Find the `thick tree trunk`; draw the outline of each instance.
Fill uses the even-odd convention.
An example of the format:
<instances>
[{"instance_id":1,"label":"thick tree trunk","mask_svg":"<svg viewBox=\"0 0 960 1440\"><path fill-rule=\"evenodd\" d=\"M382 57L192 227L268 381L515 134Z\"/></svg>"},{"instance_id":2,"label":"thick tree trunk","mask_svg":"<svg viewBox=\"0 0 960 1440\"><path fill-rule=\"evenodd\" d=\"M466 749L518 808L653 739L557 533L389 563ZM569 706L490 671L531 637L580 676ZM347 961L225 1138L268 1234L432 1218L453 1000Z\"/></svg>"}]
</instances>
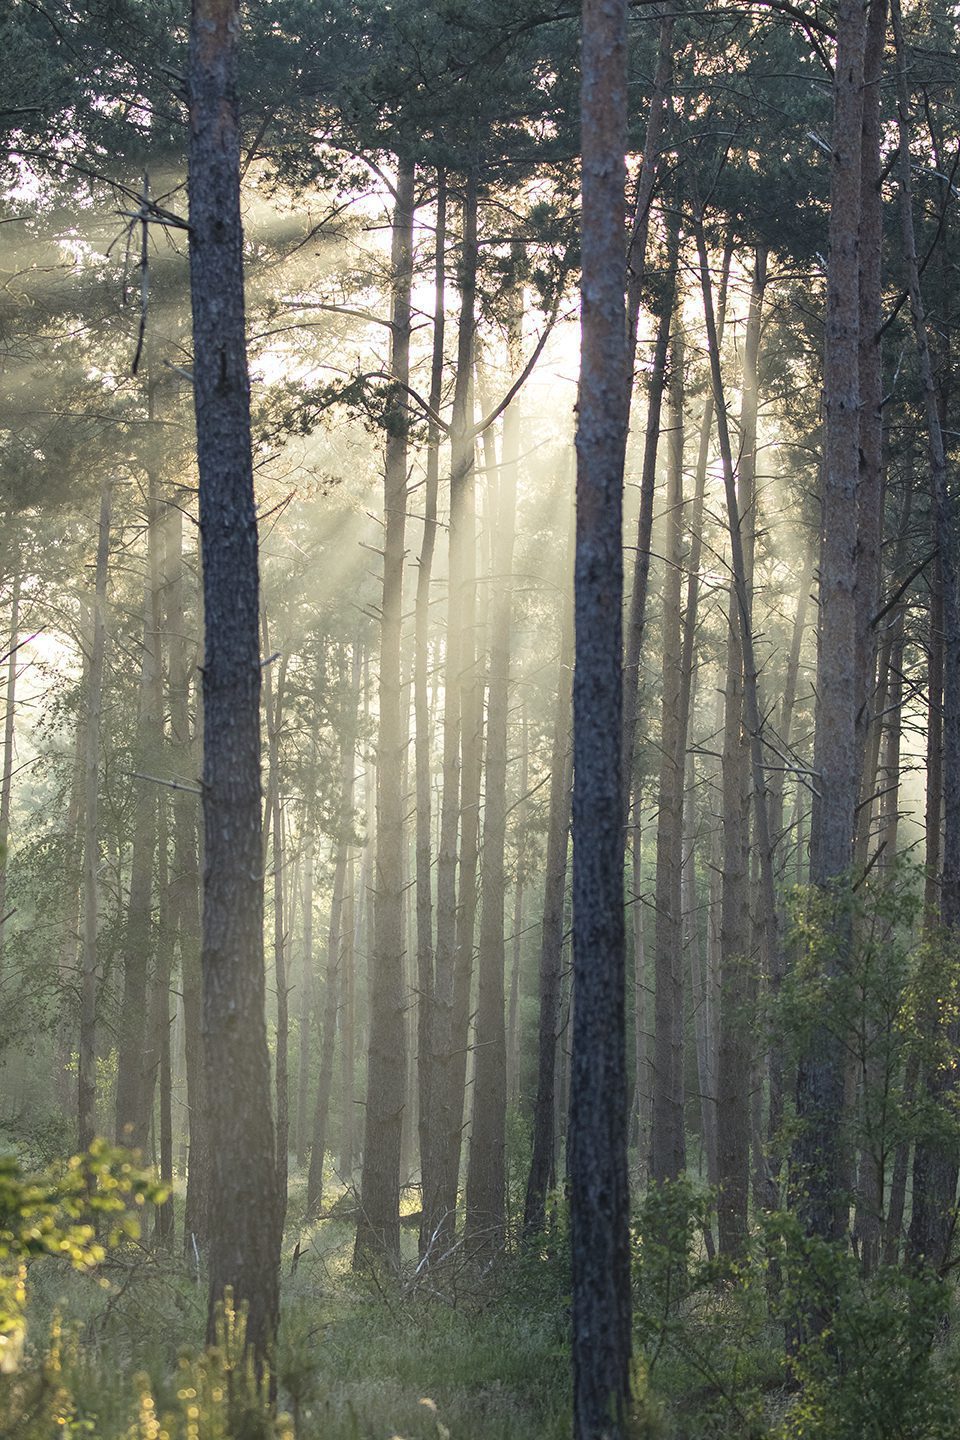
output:
<instances>
[{"instance_id":1,"label":"thick tree trunk","mask_svg":"<svg viewBox=\"0 0 960 1440\"><path fill-rule=\"evenodd\" d=\"M404 542L407 495L407 405L404 387L409 383L415 170L413 160L399 159L392 255L391 375L396 384L396 416L388 429L384 478L385 528L383 590L380 631L379 722L377 749L377 818L374 941L369 974L370 1025L360 1210L354 1255L355 1268L380 1259L399 1263L399 1208L401 1135L405 1095L406 1061L403 912L403 846L401 637Z\"/></svg>"},{"instance_id":2,"label":"thick tree trunk","mask_svg":"<svg viewBox=\"0 0 960 1440\"><path fill-rule=\"evenodd\" d=\"M623 227L627 99L626 6L623 0L583 0L581 70L582 209L581 360L577 439L577 529L575 572L573 895L574 1022L568 1161L571 1207L574 1412L575 1440L615 1440L626 1433L630 1385L631 1329L625 1018L625 934L623 897L622 670L622 489L625 446L627 377Z\"/></svg>"},{"instance_id":3,"label":"thick tree trunk","mask_svg":"<svg viewBox=\"0 0 960 1440\"><path fill-rule=\"evenodd\" d=\"M81 1151L89 1148L96 1135L96 1040L98 961L97 955L99 846L98 823L100 732L106 637L106 594L111 515L111 482L106 481L101 489L87 702L85 749L82 970L80 1031L78 1065L78 1146Z\"/></svg>"},{"instance_id":4,"label":"thick tree trunk","mask_svg":"<svg viewBox=\"0 0 960 1440\"><path fill-rule=\"evenodd\" d=\"M857 550L857 494L860 462L859 311L858 239L860 215L865 19L862 4L841 0L838 10L824 380L825 413L822 550L820 567L817 706L814 757L817 791L811 831L811 882L821 890L830 941L823 963L828 983L842 974L848 962L852 937L849 910L842 893L850 872L859 776L857 732L858 657L855 585ZM838 1239L846 1226L847 1198L842 1192L844 1099L844 1039L828 1010L816 1024L797 1065L797 1114L800 1130L794 1148L801 1219L808 1233L824 1239ZM816 1313L809 1318L819 1327L823 1318Z\"/></svg>"},{"instance_id":5,"label":"thick tree trunk","mask_svg":"<svg viewBox=\"0 0 960 1440\"><path fill-rule=\"evenodd\" d=\"M205 621L203 680L204 754L203 1052L212 1154L208 1337L214 1339L216 1308L230 1287L235 1302L248 1305L247 1338L259 1362L265 1361L276 1337L281 1232L265 1011L260 761L260 665L257 524L253 485L243 291L243 246L239 199L240 147L235 74L239 13L238 0L194 0L188 66L191 301Z\"/></svg>"}]
</instances>

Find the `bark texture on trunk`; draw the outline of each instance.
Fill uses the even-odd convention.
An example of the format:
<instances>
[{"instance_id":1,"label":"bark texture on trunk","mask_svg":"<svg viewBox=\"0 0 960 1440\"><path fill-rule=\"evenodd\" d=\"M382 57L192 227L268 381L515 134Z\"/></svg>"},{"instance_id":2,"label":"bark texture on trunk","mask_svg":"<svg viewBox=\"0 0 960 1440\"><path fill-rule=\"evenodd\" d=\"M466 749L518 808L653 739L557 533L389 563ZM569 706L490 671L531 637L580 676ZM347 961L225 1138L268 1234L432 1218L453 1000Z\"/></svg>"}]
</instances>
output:
<instances>
[{"instance_id":1,"label":"bark texture on trunk","mask_svg":"<svg viewBox=\"0 0 960 1440\"><path fill-rule=\"evenodd\" d=\"M626 421L627 372L623 227L627 99L626 6L622 0L583 0L581 72L582 200L581 362L577 438L577 514L575 576L573 867L574 1006L568 1161L571 1200L574 1426L576 1440L613 1439L626 1434L631 1358L627 1150L627 1089L625 1029L625 927L623 898L622 681L622 492Z\"/></svg>"},{"instance_id":2,"label":"bark texture on trunk","mask_svg":"<svg viewBox=\"0 0 960 1440\"><path fill-rule=\"evenodd\" d=\"M240 153L235 54L240 25L237 0L194 0L188 66L189 121L190 267L205 626L203 678L204 762L203 1044L209 1126L217 1144L212 1149L209 1338L213 1340L216 1308L228 1287L248 1308L247 1338L260 1362L272 1348L277 1328L280 1232L265 1004L260 758L260 687L258 536L253 484L243 286L243 245L239 197Z\"/></svg>"},{"instance_id":3,"label":"bark texture on trunk","mask_svg":"<svg viewBox=\"0 0 960 1440\"><path fill-rule=\"evenodd\" d=\"M852 936L849 906L844 903L844 881L850 872L860 769L857 738L858 655L856 599L857 503L860 457L859 321L859 237L865 31L865 12L857 0L841 0L838 11L834 99L833 151L824 372L825 415L822 546L820 563L817 707L814 758L818 795L811 828L811 882L819 888L830 916L823 966L828 982L841 974L848 960ZM825 1239L837 1239L844 1230L848 1203L840 1188L843 1168L844 1072L843 1037L826 1016L815 1027L797 1066L797 1117L801 1128L793 1150L800 1211L807 1232Z\"/></svg>"}]
</instances>

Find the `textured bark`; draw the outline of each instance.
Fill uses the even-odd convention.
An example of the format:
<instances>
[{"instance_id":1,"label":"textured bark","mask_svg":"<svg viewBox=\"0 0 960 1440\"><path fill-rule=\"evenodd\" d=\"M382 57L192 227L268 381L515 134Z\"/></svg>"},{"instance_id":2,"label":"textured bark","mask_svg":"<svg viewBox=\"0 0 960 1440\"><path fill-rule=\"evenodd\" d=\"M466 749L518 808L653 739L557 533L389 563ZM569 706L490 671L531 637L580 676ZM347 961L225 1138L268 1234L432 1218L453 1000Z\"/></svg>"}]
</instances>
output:
<instances>
[{"instance_id":1,"label":"textured bark","mask_svg":"<svg viewBox=\"0 0 960 1440\"><path fill-rule=\"evenodd\" d=\"M430 595L436 541L441 432L435 420L429 421L424 526L417 579L415 611L414 713L415 717L417 989L418 993L417 1032L418 1133L422 1176L433 1141L434 1067L434 988L432 807L431 784L432 778L430 709L428 696ZM434 321L429 404L435 416L442 402L444 369L446 262L446 173L438 171L436 232L434 256ZM430 1236L421 1236L422 1249Z\"/></svg>"},{"instance_id":2,"label":"textured bark","mask_svg":"<svg viewBox=\"0 0 960 1440\"><path fill-rule=\"evenodd\" d=\"M573 607L564 606L550 774L550 790L539 972L539 1008L536 1099L534 1103L531 1163L525 1199L524 1229L528 1234L542 1231L545 1219L545 1198L553 1175L556 1146L555 1085L559 1029L564 927L564 908L571 799L572 761L570 742L573 646Z\"/></svg>"},{"instance_id":3,"label":"textured bark","mask_svg":"<svg viewBox=\"0 0 960 1440\"><path fill-rule=\"evenodd\" d=\"M928 1099L949 1113L954 1108L958 1082L952 1058L960 1041L960 1024L955 1017L957 998L955 971L960 941L960 565L958 561L955 505L948 481L947 462L918 264L913 211L906 56L899 0L891 0L891 15L897 55L899 164L902 235L916 348L925 402L931 483L942 596L943 678L942 716L943 842L940 882L940 936L949 988L937 1007L934 1036L946 1046L943 1060L924 1077ZM956 1223L957 1188L960 1150L953 1134L931 1140L921 1135L915 1147L913 1175L913 1208L909 1236L911 1258L939 1269L947 1264Z\"/></svg>"},{"instance_id":4,"label":"textured bark","mask_svg":"<svg viewBox=\"0 0 960 1440\"><path fill-rule=\"evenodd\" d=\"M684 1017L682 908L683 808L686 737L680 714L682 641L681 608L683 510L683 347L679 334L674 333L671 358L666 505L663 542L664 564L662 636L662 691L655 897L656 923L654 959L655 987L654 1074L650 1177L657 1185L681 1177L686 1167L684 1112Z\"/></svg>"},{"instance_id":5,"label":"textured bark","mask_svg":"<svg viewBox=\"0 0 960 1440\"><path fill-rule=\"evenodd\" d=\"M499 468L496 509L491 540L493 587L490 640L483 834L482 908L479 944L473 1111L466 1189L466 1232L471 1241L500 1246L505 1226L506 1181L505 1160L507 1090L504 915L506 883L505 866L510 665L512 609L512 577L520 440L519 402L515 399L504 414L501 464ZM508 339L511 365L515 370L522 338L523 294L519 284L514 284Z\"/></svg>"},{"instance_id":6,"label":"textured bark","mask_svg":"<svg viewBox=\"0 0 960 1440\"><path fill-rule=\"evenodd\" d=\"M257 522L253 486L243 292L243 247L239 199L240 148L235 71L239 16L237 0L194 0L188 66L189 121L190 267L205 626L203 677L204 733L203 1049L210 1134L216 1137L211 1169L208 1339L213 1340L217 1305L227 1289L248 1306L247 1339L261 1363L273 1346L277 1329L280 1232L265 1006L260 760L260 667Z\"/></svg>"},{"instance_id":7,"label":"textured bark","mask_svg":"<svg viewBox=\"0 0 960 1440\"><path fill-rule=\"evenodd\" d=\"M843 902L843 881L850 871L859 774L857 734L857 618L855 593L859 464L859 289L858 238L861 197L861 144L865 23L864 8L853 0L841 0L838 10L834 98L833 147L824 373L825 413L822 544L820 565L817 703L814 760L818 793L811 828L811 882L820 888L828 906L836 893L836 915L829 924L829 946L823 962L828 982L840 974L848 961L851 939L849 908ZM800 1130L794 1149L800 1215L807 1232L825 1239L839 1238L844 1228L848 1201L842 1193L844 1082L843 1037L827 1016L816 1024L797 1066L797 1113Z\"/></svg>"},{"instance_id":8,"label":"textured bark","mask_svg":"<svg viewBox=\"0 0 960 1440\"><path fill-rule=\"evenodd\" d=\"M130 869L130 884L123 955L123 990L118 1049L115 1134L118 1143L145 1151L150 1121L148 1098L152 1099L153 1074L145 1067L148 979L154 940L152 906L154 856L156 844L157 804L156 786L148 780L134 778L135 802ZM145 591L136 770L155 774L162 744L162 710L160 636L161 529L156 475L149 473L147 528L147 576Z\"/></svg>"},{"instance_id":9,"label":"textured bark","mask_svg":"<svg viewBox=\"0 0 960 1440\"><path fill-rule=\"evenodd\" d=\"M99 844L98 829L98 780L102 697L106 638L106 591L112 502L110 481L106 481L101 488L87 701L87 715L84 754L84 776L83 915L80 1031L78 1065L78 1149L87 1150L96 1136L96 1040L98 961L97 957Z\"/></svg>"},{"instance_id":10,"label":"textured bark","mask_svg":"<svg viewBox=\"0 0 960 1440\"><path fill-rule=\"evenodd\" d=\"M403 847L401 634L404 544L407 491L407 423L404 388L409 382L414 203L414 166L412 160L399 159L392 251L391 377L396 383L396 414L387 434L384 476L385 528L383 585L380 630L379 723L377 743L377 824L374 903L374 941L368 980L370 1024L360 1209L354 1256L355 1268L378 1260L399 1263L399 1207L401 1134L405 1095L406 1061L403 912Z\"/></svg>"},{"instance_id":11,"label":"textured bark","mask_svg":"<svg viewBox=\"0 0 960 1440\"><path fill-rule=\"evenodd\" d=\"M627 1090L625 1024L625 936L623 894L622 679L622 489L625 442L627 373L623 228L627 98L626 67L626 6L622 0L583 0L581 70L582 209L581 358L577 437L577 514L575 580L573 867L573 955L575 991L568 1156L571 1209L574 1411L575 1440L612 1439L626 1434L631 1349L627 1155Z\"/></svg>"}]
</instances>

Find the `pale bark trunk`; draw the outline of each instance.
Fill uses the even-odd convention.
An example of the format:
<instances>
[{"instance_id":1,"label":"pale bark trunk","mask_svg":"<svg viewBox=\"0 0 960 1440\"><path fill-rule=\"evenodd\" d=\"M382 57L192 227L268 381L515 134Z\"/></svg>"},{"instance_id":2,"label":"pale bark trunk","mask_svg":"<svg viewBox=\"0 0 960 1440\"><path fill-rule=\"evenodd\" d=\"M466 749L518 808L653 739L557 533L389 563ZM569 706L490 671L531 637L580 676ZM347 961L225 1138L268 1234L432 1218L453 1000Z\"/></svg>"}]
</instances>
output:
<instances>
[{"instance_id":1,"label":"pale bark trunk","mask_svg":"<svg viewBox=\"0 0 960 1440\"><path fill-rule=\"evenodd\" d=\"M469 1238L499 1247L505 1228L506 1179L505 1158L507 1089L504 976L505 972L504 920L506 883L505 866L510 665L512 609L512 578L520 440L519 402L515 399L504 414L501 464L499 468L496 509L491 530L493 588L487 718L487 752L484 794L482 904L478 966L478 997L472 1122L466 1190L466 1228ZM523 294L519 281L514 288L508 338L508 352L514 369L522 340Z\"/></svg>"},{"instance_id":2,"label":"pale bark trunk","mask_svg":"<svg viewBox=\"0 0 960 1440\"><path fill-rule=\"evenodd\" d=\"M6 665L5 706L3 728L2 778L0 782L0 977L3 971L4 936L8 917L6 903L15 727L16 687L19 661L18 651L22 576L19 556L14 548L14 571L12 585L9 648Z\"/></svg>"},{"instance_id":3,"label":"pale bark trunk","mask_svg":"<svg viewBox=\"0 0 960 1440\"><path fill-rule=\"evenodd\" d=\"M655 897L656 919L654 963L655 981L654 1076L650 1179L658 1184L677 1179L684 1173L686 1164L684 1109L684 1014L682 896L681 892L685 742L680 712L682 643L681 614L683 503L683 349L679 334L674 333L671 356L665 532L662 638L662 699Z\"/></svg>"},{"instance_id":4,"label":"pale bark trunk","mask_svg":"<svg viewBox=\"0 0 960 1440\"><path fill-rule=\"evenodd\" d=\"M80 1030L78 1066L78 1146L81 1151L88 1149L96 1136L96 1042L98 959L97 955L99 846L98 820L100 735L106 636L106 595L111 515L111 482L106 481L101 489L92 625L85 745L84 850L83 870L84 884Z\"/></svg>"},{"instance_id":5,"label":"pale bark trunk","mask_svg":"<svg viewBox=\"0 0 960 1440\"><path fill-rule=\"evenodd\" d=\"M564 930L564 900L566 888L571 796L572 762L570 746L573 646L573 609L565 599L564 604L550 774L550 790L539 972L539 1009L536 1099L534 1103L531 1163L524 1206L524 1231L535 1234L544 1228L545 1202L553 1171L556 1142L555 1100Z\"/></svg>"}]
</instances>

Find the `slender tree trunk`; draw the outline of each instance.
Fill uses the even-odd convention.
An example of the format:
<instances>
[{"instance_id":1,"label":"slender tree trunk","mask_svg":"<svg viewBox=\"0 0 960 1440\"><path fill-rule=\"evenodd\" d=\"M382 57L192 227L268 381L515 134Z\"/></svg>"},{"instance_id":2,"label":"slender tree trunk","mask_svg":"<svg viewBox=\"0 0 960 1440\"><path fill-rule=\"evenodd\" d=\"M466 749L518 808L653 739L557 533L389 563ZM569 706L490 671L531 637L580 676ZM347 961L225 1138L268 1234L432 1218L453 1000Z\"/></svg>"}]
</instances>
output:
<instances>
[{"instance_id":1,"label":"slender tree trunk","mask_svg":"<svg viewBox=\"0 0 960 1440\"><path fill-rule=\"evenodd\" d=\"M477 760L475 708L463 714L464 696L475 698L474 675L466 675L470 657L465 635L475 589L473 374L477 263L477 180L475 174L468 175L463 204L457 368L452 416L449 545L449 587L446 641L443 733L443 785L437 877L437 916L434 1024L434 1103L431 1119L432 1139L423 1164L423 1207L421 1247L437 1235L443 1250L454 1232L463 1116L462 1087L456 1082L466 1054L456 1054L464 989L469 1005L469 957L465 952L464 919L458 926L457 881L457 843L463 792L473 793L471 769ZM461 853L459 909L471 925L475 894L470 896L470 854ZM464 819L463 851L468 849L470 824L476 833L476 813ZM459 1047L465 1053L466 1030Z\"/></svg>"},{"instance_id":2,"label":"slender tree trunk","mask_svg":"<svg viewBox=\"0 0 960 1440\"><path fill-rule=\"evenodd\" d=\"M85 746L84 851L83 871L84 881L80 1038L78 1065L78 1146L81 1151L88 1149L96 1136L96 1042L98 959L97 955L99 844L98 820L100 735L106 637L106 595L111 516L111 481L105 481L101 488L87 707Z\"/></svg>"},{"instance_id":3,"label":"slender tree trunk","mask_svg":"<svg viewBox=\"0 0 960 1440\"><path fill-rule=\"evenodd\" d=\"M273 930L274 967L277 1011L275 1045L276 1134L277 1199L281 1232L286 1215L288 1180L289 1118L289 1010L287 986L284 871L285 863L283 798L281 788L281 759L280 744L288 655L284 653L279 662L275 698L272 683L272 662L264 666L263 695L267 734L269 770L265 828L272 829ZM261 607L262 646L264 657L271 657L267 609ZM263 869L267 864L266 846L269 837L264 835Z\"/></svg>"},{"instance_id":4,"label":"slender tree trunk","mask_svg":"<svg viewBox=\"0 0 960 1440\"><path fill-rule=\"evenodd\" d=\"M404 543L407 496L407 428L405 387L409 381L415 171L413 161L402 157L399 162L392 257L391 377L396 383L397 416L388 430L384 481L385 515L384 569L381 626L377 768L377 821L373 951L369 974L370 1033L360 1209L354 1256L355 1268L379 1259L399 1263L400 1152L406 1076L403 911L403 848L401 635Z\"/></svg>"},{"instance_id":5,"label":"slender tree trunk","mask_svg":"<svg viewBox=\"0 0 960 1440\"><path fill-rule=\"evenodd\" d=\"M345 901L354 818L353 814L356 761L356 710L351 710L349 719L342 731L339 812L339 828L330 916L320 1050L320 1065L315 1103L310 1163L307 1190L307 1215L313 1217L319 1212L323 1198L323 1170L326 1147L343 959L349 930L345 922ZM359 646L354 645L351 669L351 693L359 698L361 668Z\"/></svg>"},{"instance_id":6,"label":"slender tree trunk","mask_svg":"<svg viewBox=\"0 0 960 1440\"><path fill-rule=\"evenodd\" d=\"M185 1255L191 1266L207 1242L211 1155L203 1062L200 889L197 798L184 789L173 791L173 864L170 907L177 919L183 1003L184 1041L189 1151L183 1237ZM183 558L183 518L179 503L173 503L167 511L166 598L168 645L171 764L177 774L189 780L196 772L196 755L190 727L190 684L193 648L187 639L184 589L187 571Z\"/></svg>"},{"instance_id":7,"label":"slender tree trunk","mask_svg":"<svg viewBox=\"0 0 960 1440\"><path fill-rule=\"evenodd\" d=\"M157 1207L155 1221L155 1242L168 1249L174 1240L171 1027L170 991L176 938L177 917L171 904L172 895L168 871L169 823L166 799L162 793L158 799L157 853L157 881L158 907L155 970L150 1000L150 1053L144 1068L147 1075L151 1112L154 1082L158 1088L159 1136L159 1171L161 1183L169 1190L168 1199Z\"/></svg>"},{"instance_id":8,"label":"slender tree trunk","mask_svg":"<svg viewBox=\"0 0 960 1440\"><path fill-rule=\"evenodd\" d=\"M516 868L512 930L512 956L507 1029L507 1095L509 1105L516 1106L519 1100L520 1088L520 1035L519 1018L520 978L524 916L524 896L526 877L526 860L523 825L525 817L524 808L529 781L529 739L527 709L525 702L522 706L520 772L516 827Z\"/></svg>"},{"instance_id":9,"label":"slender tree trunk","mask_svg":"<svg viewBox=\"0 0 960 1440\"><path fill-rule=\"evenodd\" d=\"M573 607L564 603L550 776L550 790L539 974L539 1013L536 1099L534 1104L531 1164L525 1199L524 1232L534 1234L542 1231L545 1219L545 1200L553 1172L556 1143L555 1084L559 1032L567 858L570 821L572 762L570 743L573 647Z\"/></svg>"},{"instance_id":10,"label":"slender tree trunk","mask_svg":"<svg viewBox=\"0 0 960 1440\"><path fill-rule=\"evenodd\" d=\"M15 552L8 653L6 665L5 706L3 728L2 778L0 782L0 976L2 976L4 937L7 919L6 900L15 727L16 685L19 661L18 650L22 575L19 555Z\"/></svg>"},{"instance_id":11,"label":"slender tree trunk","mask_svg":"<svg viewBox=\"0 0 960 1440\"><path fill-rule=\"evenodd\" d=\"M432 768L430 711L428 689L430 649L430 594L436 541L441 432L435 419L429 422L424 527L416 588L414 692L415 722L417 984L418 995L417 1026L418 1137L421 1162L421 1183L430 1176L431 1147L435 1144L434 1122L435 1048L435 987L433 929L433 861L431 827L431 796ZM434 259L434 310L430 397L430 409L436 416L442 401L444 370L447 196L445 171L440 169L437 178L437 208ZM430 1238L421 1234L421 1253Z\"/></svg>"},{"instance_id":12,"label":"slender tree trunk","mask_svg":"<svg viewBox=\"0 0 960 1440\"><path fill-rule=\"evenodd\" d=\"M505 1226L506 1181L505 1158L507 1089L505 1003L505 952L504 935L509 693L512 608L512 577L520 439L518 400L514 400L505 413L497 501L493 525L493 591L487 715L487 753L484 795L483 848L483 901L480 935L472 1127L466 1189L466 1227L468 1238L497 1246L501 1245ZM515 281L508 344L513 369L522 341L523 291Z\"/></svg>"},{"instance_id":13,"label":"slender tree trunk","mask_svg":"<svg viewBox=\"0 0 960 1440\"><path fill-rule=\"evenodd\" d=\"M650 380L640 492L637 538L624 663L624 706L621 772L623 789L622 803L624 826L627 822L633 770L635 740L639 709L639 675L647 606L654 499L662 404L666 383L668 350L673 317L679 250L679 212L672 212L668 222L667 282L663 296Z\"/></svg>"},{"instance_id":14,"label":"slender tree trunk","mask_svg":"<svg viewBox=\"0 0 960 1440\"><path fill-rule=\"evenodd\" d=\"M622 489L625 446L627 375L623 226L627 99L626 6L623 0L584 0L582 16L581 89L582 197L581 363L577 439L577 530L575 570L574 781L573 809L574 1015L568 1167L570 1177L575 1440L616 1440L626 1433L631 1349L625 1009L624 848L622 756Z\"/></svg>"},{"instance_id":15,"label":"slender tree trunk","mask_svg":"<svg viewBox=\"0 0 960 1440\"><path fill-rule=\"evenodd\" d=\"M145 1151L150 1120L153 1080L144 1068L147 1028L148 979L153 948L152 901L157 822L157 787L149 780L134 777L135 797L129 895L123 957L123 991L118 1052L115 1131L117 1142ZM161 532L156 474L151 471L148 477L147 548L147 577L144 595L143 649L141 666L139 728L135 767L142 773L155 773L162 746L162 683L160 641Z\"/></svg>"},{"instance_id":16,"label":"slender tree trunk","mask_svg":"<svg viewBox=\"0 0 960 1440\"><path fill-rule=\"evenodd\" d=\"M253 485L243 293L243 245L239 198L240 142L236 97L235 50L240 27L238 0L194 0L188 66L191 301L205 621L203 680L204 760L203 1046L209 1126L217 1142L212 1152L208 1338L213 1341L217 1307L229 1286L235 1302L248 1304L247 1338L259 1362L264 1363L276 1337L281 1229L265 1017L260 759L260 666L257 527Z\"/></svg>"},{"instance_id":17,"label":"slender tree trunk","mask_svg":"<svg viewBox=\"0 0 960 1440\"><path fill-rule=\"evenodd\" d=\"M311 790L304 807L303 921L299 1026L299 1050L296 1137L297 1164L300 1169L304 1167L309 1146L308 1120L311 1038L315 985L313 943L313 921L315 870L315 791L317 776L319 713L316 712L311 732L309 783Z\"/></svg>"},{"instance_id":18,"label":"slender tree trunk","mask_svg":"<svg viewBox=\"0 0 960 1440\"><path fill-rule=\"evenodd\" d=\"M656 1185L679 1178L685 1172L683 947L681 895L685 740L681 724L681 585L683 514L683 345L678 332L674 332L671 360L664 560L662 654L661 760L658 797L656 885L654 1078L650 1176Z\"/></svg>"}]
</instances>

